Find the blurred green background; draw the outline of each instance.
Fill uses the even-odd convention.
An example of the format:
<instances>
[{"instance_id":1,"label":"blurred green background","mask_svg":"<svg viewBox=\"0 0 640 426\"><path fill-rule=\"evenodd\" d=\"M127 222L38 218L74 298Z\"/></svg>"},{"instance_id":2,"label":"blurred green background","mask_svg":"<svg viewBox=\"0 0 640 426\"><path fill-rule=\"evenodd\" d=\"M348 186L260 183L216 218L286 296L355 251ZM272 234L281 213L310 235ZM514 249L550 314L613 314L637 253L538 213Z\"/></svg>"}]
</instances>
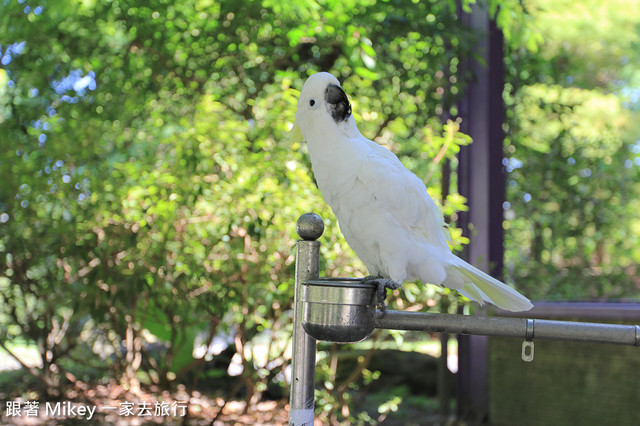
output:
<instances>
[{"instance_id":1,"label":"blurred green background","mask_svg":"<svg viewBox=\"0 0 640 426\"><path fill-rule=\"evenodd\" d=\"M312 0L290 1L60 1L2 0L0 8L0 344L0 399L105 398L115 389L134 395L149 394L163 400L192 399L194 417L214 421L227 401L243 400L246 413L261 413L260 401L287 401L296 220L303 212L314 211L326 219L321 270L329 276L363 276L367 272L343 241L334 218L315 186L304 146L290 146L285 139L293 121L299 89L309 73L330 70L342 81L362 133L393 150L426 184L452 224L466 205L457 191L456 154L471 139L460 132L457 105L473 77L463 64L475 57L478 38L460 19L474 1ZM624 1L492 1L486 6L505 34L505 100L507 112L504 167L507 174L505 280L533 299L637 298L640 226L640 10ZM401 333L381 332L368 347L319 345L317 413L322 420L368 424L384 420L410 399L406 389L376 403L373 411L360 410L364 396L380 374L371 365L370 352L391 345L434 354L429 342L417 342ZM409 284L396 293L391 307L455 311L460 297L432 286ZM336 378L339 364L355 350L364 351L355 359L354 374ZM453 228L453 248L459 251L467 241ZM424 411L434 410L432 399L415 403ZM450 179L441 179L443 167L454 171ZM193 403L194 392L210 399Z\"/></svg>"}]
</instances>

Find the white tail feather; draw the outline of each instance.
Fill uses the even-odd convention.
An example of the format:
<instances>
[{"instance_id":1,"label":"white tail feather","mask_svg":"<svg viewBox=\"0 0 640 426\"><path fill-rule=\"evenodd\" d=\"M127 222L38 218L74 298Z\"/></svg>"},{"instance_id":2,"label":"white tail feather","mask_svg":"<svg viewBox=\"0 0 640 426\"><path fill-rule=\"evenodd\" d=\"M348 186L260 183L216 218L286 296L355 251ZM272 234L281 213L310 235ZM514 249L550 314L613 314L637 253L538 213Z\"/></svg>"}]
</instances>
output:
<instances>
[{"instance_id":1,"label":"white tail feather","mask_svg":"<svg viewBox=\"0 0 640 426\"><path fill-rule=\"evenodd\" d=\"M533 306L529 299L525 297L512 288L462 260L458 258L458 262L452 267L463 275L465 283L462 293L481 304L485 301L492 303L502 309L512 311L525 311L530 310Z\"/></svg>"}]
</instances>

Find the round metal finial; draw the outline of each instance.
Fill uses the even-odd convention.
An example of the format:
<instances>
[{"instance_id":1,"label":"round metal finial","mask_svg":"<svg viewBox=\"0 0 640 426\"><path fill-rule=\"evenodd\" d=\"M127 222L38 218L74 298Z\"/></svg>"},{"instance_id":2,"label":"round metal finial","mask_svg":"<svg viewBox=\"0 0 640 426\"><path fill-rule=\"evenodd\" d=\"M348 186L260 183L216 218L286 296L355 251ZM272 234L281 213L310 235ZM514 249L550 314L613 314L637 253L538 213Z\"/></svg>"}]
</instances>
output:
<instances>
[{"instance_id":1,"label":"round metal finial","mask_svg":"<svg viewBox=\"0 0 640 426\"><path fill-rule=\"evenodd\" d=\"M318 239L322 234L324 230L324 223L322 218L318 215L314 213L304 213L298 220L296 225L296 229L299 236L303 239L309 241L313 241Z\"/></svg>"}]
</instances>

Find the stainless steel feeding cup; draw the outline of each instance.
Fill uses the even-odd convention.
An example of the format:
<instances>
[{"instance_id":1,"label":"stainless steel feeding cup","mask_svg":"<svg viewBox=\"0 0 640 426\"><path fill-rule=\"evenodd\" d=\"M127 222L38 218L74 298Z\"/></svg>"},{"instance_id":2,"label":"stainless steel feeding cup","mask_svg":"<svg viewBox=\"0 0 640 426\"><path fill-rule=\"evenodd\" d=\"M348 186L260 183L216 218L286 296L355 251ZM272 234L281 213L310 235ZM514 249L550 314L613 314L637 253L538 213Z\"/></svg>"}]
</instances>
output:
<instances>
[{"instance_id":1,"label":"stainless steel feeding cup","mask_svg":"<svg viewBox=\"0 0 640 426\"><path fill-rule=\"evenodd\" d=\"M317 340L327 341L339 343L352 343L360 341L369 336L375 327L376 297L376 286L372 284L361 283L361 279L338 278L340 279L323 278L325 279L309 280L302 283L302 290L303 314L302 323L304 331Z\"/></svg>"}]
</instances>

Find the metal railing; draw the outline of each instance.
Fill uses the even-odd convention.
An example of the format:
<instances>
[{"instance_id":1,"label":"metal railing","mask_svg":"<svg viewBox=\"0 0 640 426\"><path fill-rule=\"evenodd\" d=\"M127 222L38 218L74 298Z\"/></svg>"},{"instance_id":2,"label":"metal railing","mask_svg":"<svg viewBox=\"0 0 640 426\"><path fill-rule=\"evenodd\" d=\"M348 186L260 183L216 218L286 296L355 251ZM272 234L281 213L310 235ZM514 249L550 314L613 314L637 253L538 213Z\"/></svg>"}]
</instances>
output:
<instances>
[{"instance_id":1,"label":"metal railing","mask_svg":"<svg viewBox=\"0 0 640 426\"><path fill-rule=\"evenodd\" d=\"M534 339L563 340L640 346L640 326L503 317L480 317L450 314L436 314L387 310L383 312L375 310L375 286L361 282L355 278L319 279L319 254L320 244L317 240L324 232L324 222L318 215L308 213L301 216L297 223L297 231L302 240L297 243L292 364L289 425L313 425L316 340L342 343L355 342L365 339L375 328L512 337L524 339L521 356L524 361L532 361L534 357Z\"/></svg>"}]
</instances>

